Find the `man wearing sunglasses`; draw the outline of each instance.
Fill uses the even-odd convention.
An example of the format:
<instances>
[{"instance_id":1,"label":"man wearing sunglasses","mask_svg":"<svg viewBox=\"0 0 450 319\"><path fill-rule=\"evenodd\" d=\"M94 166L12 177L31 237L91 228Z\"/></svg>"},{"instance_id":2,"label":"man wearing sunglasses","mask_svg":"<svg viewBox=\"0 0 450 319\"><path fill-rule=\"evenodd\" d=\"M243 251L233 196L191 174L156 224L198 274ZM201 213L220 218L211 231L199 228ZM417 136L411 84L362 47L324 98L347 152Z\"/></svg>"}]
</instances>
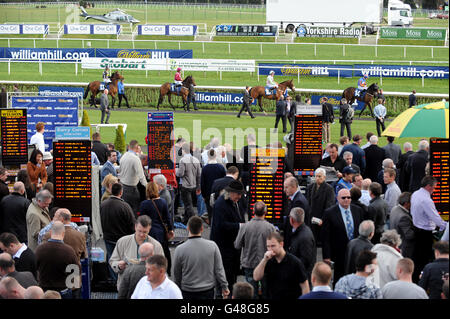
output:
<instances>
[{"instance_id":1,"label":"man wearing sunglasses","mask_svg":"<svg viewBox=\"0 0 450 319\"><path fill-rule=\"evenodd\" d=\"M351 198L350 191L346 188L339 190L337 197L337 204L325 210L323 217L322 233L322 246L323 260L330 265L334 265L334 284L344 275L345 265L345 255L348 242L358 236L359 225L362 221L363 212L362 209L355 205L351 205Z\"/></svg>"}]
</instances>

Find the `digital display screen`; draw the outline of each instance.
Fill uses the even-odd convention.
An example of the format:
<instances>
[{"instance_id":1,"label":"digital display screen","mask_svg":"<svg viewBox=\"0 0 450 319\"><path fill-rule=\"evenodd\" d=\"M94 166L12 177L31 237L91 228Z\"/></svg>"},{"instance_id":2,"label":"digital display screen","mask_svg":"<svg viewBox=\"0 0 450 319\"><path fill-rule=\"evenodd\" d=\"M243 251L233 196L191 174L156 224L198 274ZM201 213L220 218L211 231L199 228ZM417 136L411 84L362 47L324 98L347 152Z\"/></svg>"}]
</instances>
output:
<instances>
[{"instance_id":1,"label":"digital display screen","mask_svg":"<svg viewBox=\"0 0 450 319\"><path fill-rule=\"evenodd\" d=\"M2 166L19 166L28 162L28 153L27 130L27 116L26 109L7 109L5 110L1 110L0 114L1 118L1 140Z\"/></svg>"},{"instance_id":2,"label":"digital display screen","mask_svg":"<svg viewBox=\"0 0 450 319\"><path fill-rule=\"evenodd\" d=\"M315 169L319 167L322 156L322 116L311 114L298 114L295 116L294 129L294 160L293 169L299 172L299 175L313 175Z\"/></svg>"},{"instance_id":3,"label":"digital display screen","mask_svg":"<svg viewBox=\"0 0 450 319\"><path fill-rule=\"evenodd\" d=\"M267 213L265 219L273 223L281 223L284 209L284 194L283 190L284 176L284 160L285 154L284 149L255 148L251 150L252 167L250 171L249 198L249 216L253 217L253 207L256 201L263 201L267 207Z\"/></svg>"},{"instance_id":4,"label":"digital display screen","mask_svg":"<svg viewBox=\"0 0 450 319\"><path fill-rule=\"evenodd\" d=\"M154 113L148 113L148 167L149 169L166 170L175 170L174 153L174 141L172 137L174 127L173 122L173 112L156 112Z\"/></svg>"},{"instance_id":5,"label":"digital display screen","mask_svg":"<svg viewBox=\"0 0 450 319\"><path fill-rule=\"evenodd\" d=\"M439 181L432 195L432 198L438 211L443 219L447 221L449 220L449 175L450 174L449 167L449 158L450 154L449 145L449 139L430 138L430 175L434 176Z\"/></svg>"},{"instance_id":6,"label":"digital display screen","mask_svg":"<svg viewBox=\"0 0 450 319\"><path fill-rule=\"evenodd\" d=\"M92 202L91 151L91 140L60 140L53 142L53 159L55 183L54 187L55 199L55 206L69 209L72 214L72 221L77 222L91 222Z\"/></svg>"},{"instance_id":7,"label":"digital display screen","mask_svg":"<svg viewBox=\"0 0 450 319\"><path fill-rule=\"evenodd\" d=\"M277 34L277 30L278 26L256 25L216 25L216 35L221 36L274 36Z\"/></svg>"}]
</instances>

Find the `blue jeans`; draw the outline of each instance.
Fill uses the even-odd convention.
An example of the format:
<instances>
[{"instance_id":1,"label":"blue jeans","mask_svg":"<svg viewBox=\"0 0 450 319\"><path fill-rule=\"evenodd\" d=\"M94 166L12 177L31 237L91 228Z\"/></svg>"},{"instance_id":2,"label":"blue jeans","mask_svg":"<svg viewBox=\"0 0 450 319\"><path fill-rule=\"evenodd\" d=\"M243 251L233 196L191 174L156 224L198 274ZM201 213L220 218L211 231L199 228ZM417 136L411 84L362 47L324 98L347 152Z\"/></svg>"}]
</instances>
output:
<instances>
[{"instance_id":1,"label":"blue jeans","mask_svg":"<svg viewBox=\"0 0 450 319\"><path fill-rule=\"evenodd\" d=\"M112 280L117 281L118 276L114 271L110 265L109 263L109 259L110 259L115 248L116 245L117 244L110 241L104 240L106 248L107 258L106 263L107 261L109 272Z\"/></svg>"},{"instance_id":2,"label":"blue jeans","mask_svg":"<svg viewBox=\"0 0 450 319\"><path fill-rule=\"evenodd\" d=\"M202 216L205 212L206 209L205 202L202 195L200 194L198 195L197 196L197 206L198 216Z\"/></svg>"},{"instance_id":3,"label":"blue jeans","mask_svg":"<svg viewBox=\"0 0 450 319\"><path fill-rule=\"evenodd\" d=\"M260 281L255 281L253 278L253 274L254 268L243 268L244 272L245 280L253 286L254 290L254 299L259 299L259 287L261 286L262 295L261 298L266 300L267 296L267 289L266 282L264 278Z\"/></svg>"}]
</instances>

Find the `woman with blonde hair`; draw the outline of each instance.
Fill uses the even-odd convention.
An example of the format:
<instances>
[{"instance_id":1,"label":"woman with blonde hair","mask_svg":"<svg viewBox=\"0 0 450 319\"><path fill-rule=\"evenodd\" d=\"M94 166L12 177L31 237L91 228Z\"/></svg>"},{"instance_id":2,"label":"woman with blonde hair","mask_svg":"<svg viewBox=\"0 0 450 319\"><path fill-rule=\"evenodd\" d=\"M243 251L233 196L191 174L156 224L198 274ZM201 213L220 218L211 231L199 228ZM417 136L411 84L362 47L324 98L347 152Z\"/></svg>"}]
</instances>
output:
<instances>
[{"instance_id":1,"label":"woman with blonde hair","mask_svg":"<svg viewBox=\"0 0 450 319\"><path fill-rule=\"evenodd\" d=\"M107 175L106 175L102 183L102 187L104 187L105 191L103 195L102 194L101 202L105 201L107 199L111 196L111 189L113 184L118 183L118 178L112 175L113 174L109 174Z\"/></svg>"}]
</instances>

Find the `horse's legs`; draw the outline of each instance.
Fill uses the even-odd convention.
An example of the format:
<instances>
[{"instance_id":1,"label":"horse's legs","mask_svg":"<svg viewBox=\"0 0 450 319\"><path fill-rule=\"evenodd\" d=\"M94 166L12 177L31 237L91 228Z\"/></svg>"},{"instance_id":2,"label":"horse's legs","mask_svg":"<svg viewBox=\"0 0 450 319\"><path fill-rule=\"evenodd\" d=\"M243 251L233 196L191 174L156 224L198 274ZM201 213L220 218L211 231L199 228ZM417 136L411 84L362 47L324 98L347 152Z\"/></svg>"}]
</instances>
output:
<instances>
[{"instance_id":1,"label":"horse's legs","mask_svg":"<svg viewBox=\"0 0 450 319\"><path fill-rule=\"evenodd\" d=\"M174 110L176 110L175 106L172 104L171 99L171 95L172 94L168 93L168 99L169 103L173 109Z\"/></svg>"},{"instance_id":2,"label":"horse's legs","mask_svg":"<svg viewBox=\"0 0 450 319\"><path fill-rule=\"evenodd\" d=\"M115 99L116 98L112 95L111 94L112 99L112 103L111 108L114 109Z\"/></svg>"},{"instance_id":3,"label":"horse's legs","mask_svg":"<svg viewBox=\"0 0 450 319\"><path fill-rule=\"evenodd\" d=\"M157 109L159 112L159 107L162 102L164 97L161 93L160 91L160 95L158 100Z\"/></svg>"},{"instance_id":4,"label":"horse's legs","mask_svg":"<svg viewBox=\"0 0 450 319\"><path fill-rule=\"evenodd\" d=\"M267 114L262 107L262 97L260 97L262 96L258 97L258 104L261 112L263 112L266 116Z\"/></svg>"},{"instance_id":5,"label":"horse's legs","mask_svg":"<svg viewBox=\"0 0 450 319\"><path fill-rule=\"evenodd\" d=\"M183 104L183 108L186 113L187 111L186 107L187 103L187 99L185 94L182 95Z\"/></svg>"}]
</instances>

